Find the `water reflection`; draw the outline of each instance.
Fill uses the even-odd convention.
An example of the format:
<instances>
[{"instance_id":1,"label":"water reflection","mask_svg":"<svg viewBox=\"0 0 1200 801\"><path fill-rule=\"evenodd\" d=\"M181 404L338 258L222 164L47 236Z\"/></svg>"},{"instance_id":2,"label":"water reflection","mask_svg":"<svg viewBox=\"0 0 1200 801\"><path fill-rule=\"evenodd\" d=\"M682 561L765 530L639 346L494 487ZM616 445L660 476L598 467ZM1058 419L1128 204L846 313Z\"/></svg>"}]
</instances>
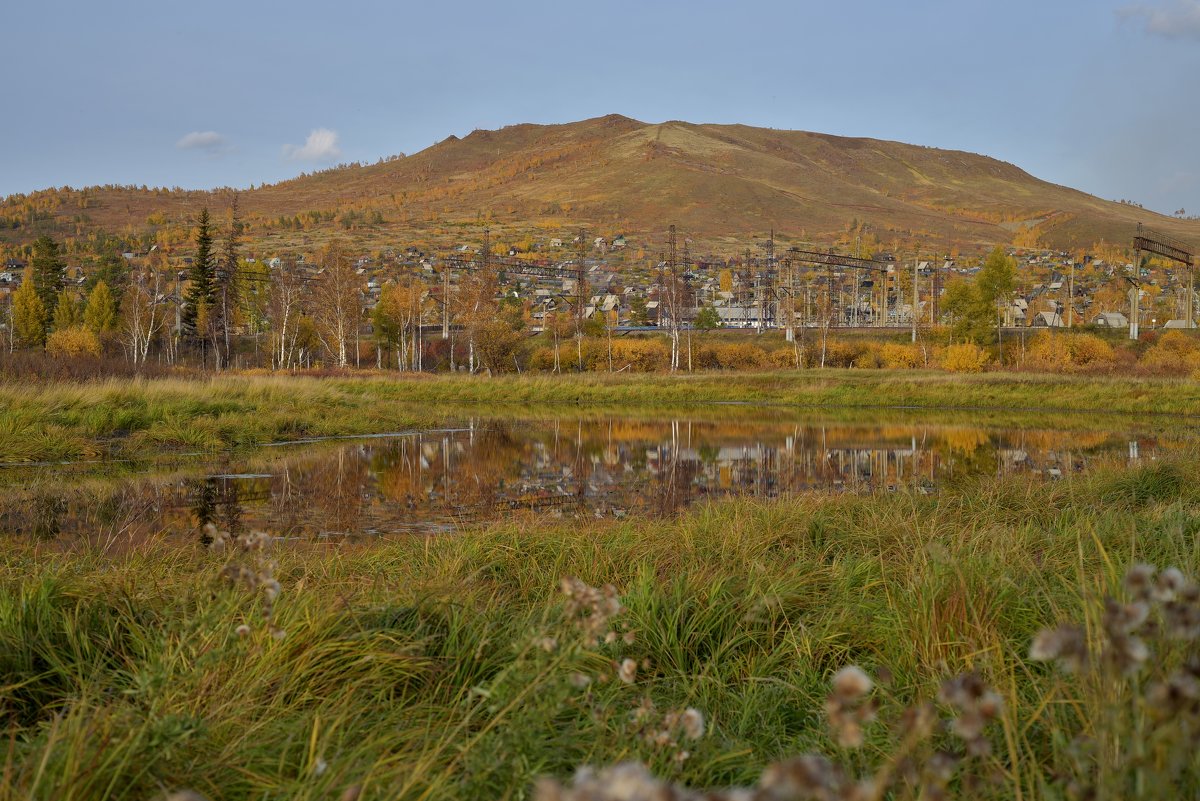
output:
<instances>
[{"instance_id":1,"label":"water reflection","mask_svg":"<svg viewBox=\"0 0 1200 801\"><path fill-rule=\"evenodd\" d=\"M964 426L813 424L789 422L608 419L604 420L470 421L458 429L347 443L314 445L242 457L214 471L204 469L69 487L41 481L36 490L10 492L0 504L0 529L46 538L73 536L110 538L162 532L196 532L208 521L232 532L261 527L286 536L313 537L441 532L526 511L568 517L614 517L669 514L699 500L735 495L771 498L806 492L874 492L909 487L928 494L951 482L972 476L1024 473L1051 479L1087 469L1096 459L1149 460L1173 443L1133 433L990 429Z\"/></svg>"}]
</instances>

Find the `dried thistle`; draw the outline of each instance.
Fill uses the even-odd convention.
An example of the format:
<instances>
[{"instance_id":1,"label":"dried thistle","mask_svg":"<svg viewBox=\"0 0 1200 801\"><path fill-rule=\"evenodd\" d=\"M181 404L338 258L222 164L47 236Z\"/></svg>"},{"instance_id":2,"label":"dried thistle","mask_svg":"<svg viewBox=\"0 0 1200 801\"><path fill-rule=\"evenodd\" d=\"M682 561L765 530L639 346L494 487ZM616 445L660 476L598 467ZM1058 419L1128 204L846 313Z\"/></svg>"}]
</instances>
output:
<instances>
[{"instance_id":1,"label":"dried thistle","mask_svg":"<svg viewBox=\"0 0 1200 801\"><path fill-rule=\"evenodd\" d=\"M839 746L846 748L860 748L865 742L864 725L874 721L876 712L876 703L864 699L873 690L873 682L861 668L852 665L840 669L833 677L831 694L826 698L825 711L830 728Z\"/></svg>"},{"instance_id":2,"label":"dried thistle","mask_svg":"<svg viewBox=\"0 0 1200 801\"><path fill-rule=\"evenodd\" d=\"M589 647L594 647L603 639L610 642L616 639L617 635L613 634L613 640L607 640L613 619L624 611L616 589L611 583L599 588L592 587L578 578L564 577L561 582L561 590L567 597L565 613L566 617L573 620L584 635L585 644Z\"/></svg>"}]
</instances>

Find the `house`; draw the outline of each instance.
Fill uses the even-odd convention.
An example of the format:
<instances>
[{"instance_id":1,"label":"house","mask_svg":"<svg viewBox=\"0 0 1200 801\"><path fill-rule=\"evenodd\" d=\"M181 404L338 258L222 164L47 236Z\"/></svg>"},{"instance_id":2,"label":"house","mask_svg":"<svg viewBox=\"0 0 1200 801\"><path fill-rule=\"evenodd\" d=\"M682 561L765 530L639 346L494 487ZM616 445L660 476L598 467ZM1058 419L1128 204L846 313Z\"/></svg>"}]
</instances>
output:
<instances>
[{"instance_id":1,"label":"house","mask_svg":"<svg viewBox=\"0 0 1200 801\"><path fill-rule=\"evenodd\" d=\"M1093 321L1093 325L1100 327L1115 328L1128 328L1129 324L1129 320L1123 313L1117 312L1105 312L1098 315Z\"/></svg>"},{"instance_id":2,"label":"house","mask_svg":"<svg viewBox=\"0 0 1200 801\"><path fill-rule=\"evenodd\" d=\"M617 236L613 239L611 247L615 250L625 248L627 245L626 237L622 234Z\"/></svg>"},{"instance_id":3,"label":"house","mask_svg":"<svg viewBox=\"0 0 1200 801\"><path fill-rule=\"evenodd\" d=\"M1061 314L1056 311L1043 311L1035 314L1030 323L1030 327L1064 327L1064 323Z\"/></svg>"},{"instance_id":4,"label":"house","mask_svg":"<svg viewBox=\"0 0 1200 801\"><path fill-rule=\"evenodd\" d=\"M759 310L756 306L734 305L722 305L715 307L717 313L723 327L739 328L757 327Z\"/></svg>"},{"instance_id":5,"label":"house","mask_svg":"<svg viewBox=\"0 0 1200 801\"><path fill-rule=\"evenodd\" d=\"M563 247L563 240L560 238L551 238L548 245L552 248L559 248Z\"/></svg>"},{"instance_id":6,"label":"house","mask_svg":"<svg viewBox=\"0 0 1200 801\"><path fill-rule=\"evenodd\" d=\"M1189 321L1182 319L1173 319L1166 321L1162 327L1165 329L1190 329L1195 327L1195 324L1189 325Z\"/></svg>"}]
</instances>

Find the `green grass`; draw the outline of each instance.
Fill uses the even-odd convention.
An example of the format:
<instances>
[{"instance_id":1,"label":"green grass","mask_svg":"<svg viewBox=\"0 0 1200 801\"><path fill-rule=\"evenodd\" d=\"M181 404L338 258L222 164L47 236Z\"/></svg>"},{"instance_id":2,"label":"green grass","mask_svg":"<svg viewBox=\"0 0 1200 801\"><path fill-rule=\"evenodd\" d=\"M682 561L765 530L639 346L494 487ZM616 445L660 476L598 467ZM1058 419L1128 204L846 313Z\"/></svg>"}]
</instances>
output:
<instances>
[{"instance_id":1,"label":"green grass","mask_svg":"<svg viewBox=\"0 0 1200 801\"><path fill-rule=\"evenodd\" d=\"M401 539L371 546L285 542L272 553L283 589L272 620L287 636L269 636L259 596L226 585L217 577L227 558L172 535L126 550L62 552L55 543L11 542L0 560L0 718L7 729L0 762L0 799L141 799L187 786L216 799L330 799L359 784L363 799L527 798L538 775L569 776L577 766L641 759L661 775L694 786L749 784L773 760L816 748L862 769L883 759L893 745L878 724L862 753L839 752L826 736L821 710L831 673L848 663L893 673L880 718L894 720L901 705L933 696L941 679L965 669L979 670L1006 698L987 765L998 777L962 797L1058 798L1054 776L1070 772L1070 731L1102 729L1103 709L1064 700L1064 679L1025 658L1030 639L1043 625L1081 617L1095 596L1113 587L1127 565L1142 560L1200 573L1200 493L1192 480L1200 457L1190 455L1128 471L1114 468L1052 484L1010 478L957 485L939 495L815 496L774 503L740 501L696 508L677 520L604 522L517 520L451 537ZM562 620L561 576L618 587L635 641L585 648ZM682 765L638 735L629 715L646 698L661 712L691 706L705 712L710 730ZM614 660L644 661L632 686L611 678ZM610 679L583 692L570 684L574 672ZM1191 797L1200 787L1192 762L1177 795ZM561 643L552 653L537 646L548 633ZM1129 797L1112 783L1101 797Z\"/></svg>"},{"instance_id":2,"label":"green grass","mask_svg":"<svg viewBox=\"0 0 1200 801\"><path fill-rule=\"evenodd\" d=\"M684 413L728 403L746 411L774 405L783 409L841 409L904 408L1034 413L1073 426L1080 413L1136 415L1138 421L1200 414L1200 383L1188 380L1107 378L994 373L967 376L942 373L899 371L814 370L744 374L514 376L491 378L454 376L398 378L231 377L69 384L7 385L0 388L0 462L79 459L98 455L136 457L169 451L214 451L303 438L383 432L428 426L482 414L521 416L537 410L573 413L619 412L623 414Z\"/></svg>"}]
</instances>

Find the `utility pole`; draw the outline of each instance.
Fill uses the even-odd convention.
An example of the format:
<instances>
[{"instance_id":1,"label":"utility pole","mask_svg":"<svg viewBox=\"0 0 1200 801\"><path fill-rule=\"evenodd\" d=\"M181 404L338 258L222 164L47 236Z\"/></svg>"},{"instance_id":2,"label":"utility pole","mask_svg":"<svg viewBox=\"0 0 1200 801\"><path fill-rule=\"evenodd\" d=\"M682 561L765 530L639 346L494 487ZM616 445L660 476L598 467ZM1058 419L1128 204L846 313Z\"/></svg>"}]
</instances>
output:
<instances>
[{"instance_id":1,"label":"utility pole","mask_svg":"<svg viewBox=\"0 0 1200 801\"><path fill-rule=\"evenodd\" d=\"M1071 260L1068 285L1068 322L1067 327L1072 329L1073 325L1074 308L1073 305L1073 292L1075 263Z\"/></svg>"},{"instance_id":2,"label":"utility pole","mask_svg":"<svg viewBox=\"0 0 1200 801\"><path fill-rule=\"evenodd\" d=\"M443 317L442 324L442 336L443 340L448 340L450 335L450 268L448 263L443 263L442 276L443 281L442 294Z\"/></svg>"},{"instance_id":3,"label":"utility pole","mask_svg":"<svg viewBox=\"0 0 1200 801\"><path fill-rule=\"evenodd\" d=\"M914 254L913 271L913 287L912 308L910 316L912 327L911 335L913 344L918 341L918 329L917 322L919 299L918 283L919 263L919 254Z\"/></svg>"},{"instance_id":4,"label":"utility pole","mask_svg":"<svg viewBox=\"0 0 1200 801\"><path fill-rule=\"evenodd\" d=\"M1129 338L1136 341L1139 337L1140 319L1140 282L1141 277L1140 273L1141 251L1138 245L1139 239L1135 239L1133 270L1133 276L1130 282L1131 286L1129 293L1131 308L1129 324ZM1139 222L1137 229L1138 237L1140 237L1142 230L1142 226Z\"/></svg>"}]
</instances>

